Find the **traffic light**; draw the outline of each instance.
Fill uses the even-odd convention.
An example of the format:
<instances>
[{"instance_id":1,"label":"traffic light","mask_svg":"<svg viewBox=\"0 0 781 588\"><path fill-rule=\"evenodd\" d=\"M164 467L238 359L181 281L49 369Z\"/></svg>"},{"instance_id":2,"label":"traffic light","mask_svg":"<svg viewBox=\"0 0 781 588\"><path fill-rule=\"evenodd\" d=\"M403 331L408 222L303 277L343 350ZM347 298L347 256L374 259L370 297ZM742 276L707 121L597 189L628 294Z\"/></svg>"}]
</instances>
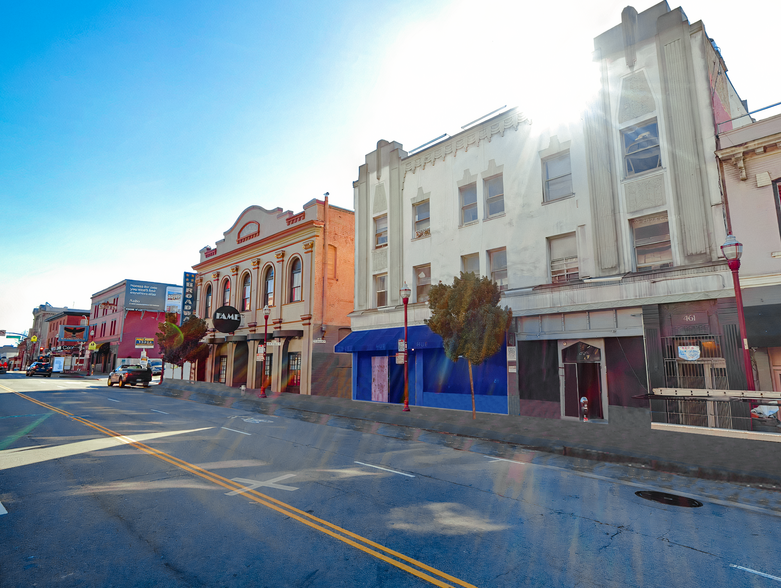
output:
<instances>
[{"instance_id":1,"label":"traffic light","mask_svg":"<svg viewBox=\"0 0 781 588\"><path fill-rule=\"evenodd\" d=\"M39 353L43 353L44 349L45 348L41 346L39 351L41 352Z\"/></svg>"}]
</instances>

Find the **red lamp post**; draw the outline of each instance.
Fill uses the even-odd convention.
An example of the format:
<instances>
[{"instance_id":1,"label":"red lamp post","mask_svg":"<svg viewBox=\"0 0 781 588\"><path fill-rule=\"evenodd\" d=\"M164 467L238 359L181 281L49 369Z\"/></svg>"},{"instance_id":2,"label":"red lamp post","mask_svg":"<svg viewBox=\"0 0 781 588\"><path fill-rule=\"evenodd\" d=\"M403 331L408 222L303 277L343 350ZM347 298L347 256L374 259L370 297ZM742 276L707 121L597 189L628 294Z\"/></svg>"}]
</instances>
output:
<instances>
[{"instance_id":1,"label":"red lamp post","mask_svg":"<svg viewBox=\"0 0 781 588\"><path fill-rule=\"evenodd\" d=\"M742 245L730 232L725 242L721 247L723 253L728 262L728 266L732 273L737 307L743 354L748 390L755 391L755 386L750 351L748 346L747 335L743 304L739 278L740 259L742 255Z\"/></svg>"},{"instance_id":2,"label":"red lamp post","mask_svg":"<svg viewBox=\"0 0 781 588\"><path fill-rule=\"evenodd\" d=\"M267 336L268 319L271 311L267 304L263 307L264 321L264 348L262 364L261 385L261 389L260 398L266 398L265 389L265 385L266 369L265 371L267 349L268 345Z\"/></svg>"},{"instance_id":3,"label":"red lamp post","mask_svg":"<svg viewBox=\"0 0 781 588\"><path fill-rule=\"evenodd\" d=\"M403 411L407 412L410 411L409 404L408 371L408 303L411 292L405 281L400 291L400 295L403 301L404 307L404 361L404 406Z\"/></svg>"}]
</instances>

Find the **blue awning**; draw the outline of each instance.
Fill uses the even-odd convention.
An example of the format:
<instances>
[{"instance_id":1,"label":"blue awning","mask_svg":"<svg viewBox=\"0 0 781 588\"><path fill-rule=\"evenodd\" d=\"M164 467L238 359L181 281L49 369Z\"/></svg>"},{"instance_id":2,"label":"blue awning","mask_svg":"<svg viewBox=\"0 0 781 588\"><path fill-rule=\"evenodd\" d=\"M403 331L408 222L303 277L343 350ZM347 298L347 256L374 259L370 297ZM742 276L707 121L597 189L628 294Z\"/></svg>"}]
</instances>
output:
<instances>
[{"instance_id":1,"label":"blue awning","mask_svg":"<svg viewBox=\"0 0 781 588\"><path fill-rule=\"evenodd\" d=\"M348 353L382 351L396 352L398 348L398 341L404 338L404 327L386 329L378 329L352 332L335 346L335 351L339 353ZM408 346L410 350L443 348L443 342L440 336L432 332L428 326L424 325L408 327Z\"/></svg>"}]
</instances>

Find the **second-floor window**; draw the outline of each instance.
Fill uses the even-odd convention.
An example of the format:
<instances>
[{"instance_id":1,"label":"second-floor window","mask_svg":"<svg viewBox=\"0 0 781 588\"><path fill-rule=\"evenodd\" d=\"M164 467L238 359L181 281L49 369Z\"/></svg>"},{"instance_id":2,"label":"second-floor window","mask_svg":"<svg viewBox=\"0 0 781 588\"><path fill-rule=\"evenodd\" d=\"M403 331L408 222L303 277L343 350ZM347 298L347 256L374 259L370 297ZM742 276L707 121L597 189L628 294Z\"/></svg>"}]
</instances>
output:
<instances>
[{"instance_id":1,"label":"second-floor window","mask_svg":"<svg viewBox=\"0 0 781 588\"><path fill-rule=\"evenodd\" d=\"M210 318L212 309L212 287L209 283L206 288L205 301L204 318Z\"/></svg>"},{"instance_id":2,"label":"second-floor window","mask_svg":"<svg viewBox=\"0 0 781 588\"><path fill-rule=\"evenodd\" d=\"M577 249L575 234L572 234L549 239L550 265L551 279L552 283L564 283L570 281L577 280L579 276Z\"/></svg>"},{"instance_id":3,"label":"second-floor window","mask_svg":"<svg viewBox=\"0 0 781 588\"><path fill-rule=\"evenodd\" d=\"M265 272L264 283L263 302L264 306L274 307L274 270L273 266L269 266Z\"/></svg>"},{"instance_id":4,"label":"second-floor window","mask_svg":"<svg viewBox=\"0 0 781 588\"><path fill-rule=\"evenodd\" d=\"M295 258L291 266L290 285L290 302L297 302L302 300L302 266L300 258Z\"/></svg>"},{"instance_id":5,"label":"second-floor window","mask_svg":"<svg viewBox=\"0 0 781 588\"><path fill-rule=\"evenodd\" d=\"M424 302L428 301L429 293L431 286L431 264L424 265L414 268L416 288L416 302Z\"/></svg>"},{"instance_id":6,"label":"second-floor window","mask_svg":"<svg viewBox=\"0 0 781 588\"><path fill-rule=\"evenodd\" d=\"M546 159L542 161L544 182L543 189L545 203L569 196L573 194L570 154L568 151Z\"/></svg>"},{"instance_id":7,"label":"second-floor window","mask_svg":"<svg viewBox=\"0 0 781 588\"><path fill-rule=\"evenodd\" d=\"M461 210L461 224L464 225L478 220L476 184L471 184L458 189L459 191Z\"/></svg>"},{"instance_id":8,"label":"second-floor window","mask_svg":"<svg viewBox=\"0 0 781 588\"><path fill-rule=\"evenodd\" d=\"M480 278L479 257L478 253L468 255L462 256L461 260L462 262L462 271L465 273L473 273Z\"/></svg>"},{"instance_id":9,"label":"second-floor window","mask_svg":"<svg viewBox=\"0 0 781 588\"><path fill-rule=\"evenodd\" d=\"M491 271L491 278L498 286L500 290L506 290L508 286L507 258L506 248L494 250L489 252L489 259Z\"/></svg>"},{"instance_id":10,"label":"second-floor window","mask_svg":"<svg viewBox=\"0 0 781 588\"><path fill-rule=\"evenodd\" d=\"M503 177L500 175L485 181L486 214L486 218L499 215L504 213L504 200Z\"/></svg>"},{"instance_id":11,"label":"second-floor window","mask_svg":"<svg viewBox=\"0 0 781 588\"><path fill-rule=\"evenodd\" d=\"M384 215L375 219L375 248L380 248L388 245L388 220L387 215Z\"/></svg>"},{"instance_id":12,"label":"second-floor window","mask_svg":"<svg viewBox=\"0 0 781 588\"><path fill-rule=\"evenodd\" d=\"M251 278L249 274L246 274L244 277L242 287L242 298L241 311L250 311L251 293Z\"/></svg>"},{"instance_id":13,"label":"second-floor window","mask_svg":"<svg viewBox=\"0 0 781 588\"><path fill-rule=\"evenodd\" d=\"M387 274L383 274L375 276L375 287L376 307L378 308L383 307L387 305Z\"/></svg>"},{"instance_id":14,"label":"second-floor window","mask_svg":"<svg viewBox=\"0 0 781 588\"><path fill-rule=\"evenodd\" d=\"M428 201L414 205L414 218L415 222L414 231L414 238L418 238L425 237L430 235L430 202Z\"/></svg>"},{"instance_id":15,"label":"second-floor window","mask_svg":"<svg viewBox=\"0 0 781 588\"><path fill-rule=\"evenodd\" d=\"M630 127L621 131L625 166L625 178L656 169L661 167L661 154L659 140L658 124L655 120L636 127Z\"/></svg>"},{"instance_id":16,"label":"second-floor window","mask_svg":"<svg viewBox=\"0 0 781 588\"><path fill-rule=\"evenodd\" d=\"M637 271L649 271L666 268L673 267L670 234L667 213L631 220L634 241L635 257Z\"/></svg>"}]
</instances>

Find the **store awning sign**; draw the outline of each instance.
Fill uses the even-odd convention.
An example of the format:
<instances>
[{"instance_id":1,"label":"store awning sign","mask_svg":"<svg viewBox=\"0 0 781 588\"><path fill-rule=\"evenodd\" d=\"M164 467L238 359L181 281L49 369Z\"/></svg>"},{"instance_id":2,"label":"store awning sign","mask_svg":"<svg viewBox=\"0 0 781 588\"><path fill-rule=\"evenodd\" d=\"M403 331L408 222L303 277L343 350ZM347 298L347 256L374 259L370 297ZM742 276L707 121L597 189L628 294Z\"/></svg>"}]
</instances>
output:
<instances>
[{"instance_id":1,"label":"store awning sign","mask_svg":"<svg viewBox=\"0 0 781 588\"><path fill-rule=\"evenodd\" d=\"M700 358L700 348L697 346L678 346L678 356L682 359L689 361L693 361Z\"/></svg>"}]
</instances>

